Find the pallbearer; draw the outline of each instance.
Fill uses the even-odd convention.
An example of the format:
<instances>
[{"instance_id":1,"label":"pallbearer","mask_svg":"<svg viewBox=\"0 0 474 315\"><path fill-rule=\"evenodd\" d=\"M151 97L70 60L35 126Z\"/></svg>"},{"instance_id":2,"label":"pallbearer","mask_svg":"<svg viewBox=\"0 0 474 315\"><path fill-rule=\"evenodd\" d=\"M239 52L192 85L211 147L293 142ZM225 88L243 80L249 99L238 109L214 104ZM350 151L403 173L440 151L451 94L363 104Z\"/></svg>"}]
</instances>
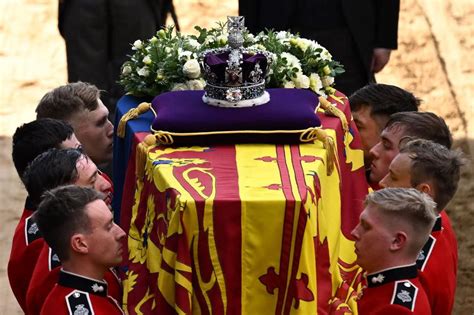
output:
<instances>
[{"instance_id":1,"label":"pallbearer","mask_svg":"<svg viewBox=\"0 0 474 315\"><path fill-rule=\"evenodd\" d=\"M417 139L402 145L400 152L392 161L389 168L389 172L380 183L382 187L413 187L430 195L437 204L436 212L437 218L428 240L419 254L417 261L421 281L428 295L433 314L451 314L454 303L458 258L456 237L445 208L456 192L460 178L460 169L464 162L462 155L459 151L450 150L442 145L427 140Z\"/></svg>"},{"instance_id":2,"label":"pallbearer","mask_svg":"<svg viewBox=\"0 0 474 315\"><path fill-rule=\"evenodd\" d=\"M102 195L93 189L75 186L64 186L47 192L35 215L35 219L47 243L56 252L62 263L62 267L57 284L48 296L40 314L97 314L111 315L124 313L115 299L108 295L108 286L104 278L108 269L121 263L122 259L122 242L125 238L126 234L119 226L114 223L112 214L104 200Z\"/></svg>"},{"instance_id":3,"label":"pallbearer","mask_svg":"<svg viewBox=\"0 0 474 315\"><path fill-rule=\"evenodd\" d=\"M422 315L431 314L429 303L425 292L418 279L416 262L419 252L426 242L435 221L435 204L429 196L412 188L387 188L372 193L368 195L365 202L366 206L360 217L360 222L351 233L355 240L355 252L357 256L357 262L366 272L367 287L362 291L362 295L358 303L359 314L418 314Z\"/></svg>"}]
</instances>

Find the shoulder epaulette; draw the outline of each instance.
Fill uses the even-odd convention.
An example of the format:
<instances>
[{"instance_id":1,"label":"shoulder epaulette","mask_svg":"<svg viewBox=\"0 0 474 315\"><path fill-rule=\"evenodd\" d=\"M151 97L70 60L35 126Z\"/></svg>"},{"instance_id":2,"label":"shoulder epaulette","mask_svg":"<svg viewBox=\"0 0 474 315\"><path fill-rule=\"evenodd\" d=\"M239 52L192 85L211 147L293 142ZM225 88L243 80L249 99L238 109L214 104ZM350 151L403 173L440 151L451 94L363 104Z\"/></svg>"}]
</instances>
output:
<instances>
[{"instance_id":1,"label":"shoulder epaulette","mask_svg":"<svg viewBox=\"0 0 474 315\"><path fill-rule=\"evenodd\" d=\"M42 237L42 236L36 223L33 220L31 215L30 217L26 218L25 223L25 231L24 229L26 244L28 245L32 243L34 241Z\"/></svg>"},{"instance_id":2,"label":"shoulder epaulette","mask_svg":"<svg viewBox=\"0 0 474 315\"><path fill-rule=\"evenodd\" d=\"M50 271L57 267L61 266L61 263L59 258L57 254L49 247L48 261L48 265L49 271Z\"/></svg>"},{"instance_id":3,"label":"shoulder epaulette","mask_svg":"<svg viewBox=\"0 0 474 315\"><path fill-rule=\"evenodd\" d=\"M427 242L425 244L419 254L416 263L418 270L423 271L428 261L433 249L436 242L436 239L431 235L430 235Z\"/></svg>"},{"instance_id":4,"label":"shoulder epaulette","mask_svg":"<svg viewBox=\"0 0 474 315\"><path fill-rule=\"evenodd\" d=\"M94 313L90 299L88 293L79 290L75 290L69 294L65 297L68 309L70 315L94 315Z\"/></svg>"},{"instance_id":5,"label":"shoulder epaulette","mask_svg":"<svg viewBox=\"0 0 474 315\"><path fill-rule=\"evenodd\" d=\"M395 282L394 290L392 298L391 303L392 304L400 305L414 311L418 289L413 283L408 280L404 280L400 281Z\"/></svg>"}]
</instances>

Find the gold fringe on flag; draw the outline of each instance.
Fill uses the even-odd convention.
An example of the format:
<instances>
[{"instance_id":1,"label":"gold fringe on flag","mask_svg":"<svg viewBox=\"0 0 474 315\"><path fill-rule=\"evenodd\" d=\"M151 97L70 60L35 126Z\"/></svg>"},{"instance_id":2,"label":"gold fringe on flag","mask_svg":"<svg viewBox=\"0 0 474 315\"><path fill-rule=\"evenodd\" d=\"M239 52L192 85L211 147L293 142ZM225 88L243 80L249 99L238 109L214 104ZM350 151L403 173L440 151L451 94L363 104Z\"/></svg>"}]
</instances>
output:
<instances>
[{"instance_id":1,"label":"gold fringe on flag","mask_svg":"<svg viewBox=\"0 0 474 315\"><path fill-rule=\"evenodd\" d=\"M135 108L131 108L128 112L123 115L117 127L116 133L117 132L117 137L123 138L125 137L126 125L127 122L136 118L140 115L146 112L150 109L151 105L151 103L142 102Z\"/></svg>"},{"instance_id":2,"label":"gold fringe on flag","mask_svg":"<svg viewBox=\"0 0 474 315\"><path fill-rule=\"evenodd\" d=\"M342 127L345 133L349 131L349 126L346 117L343 112L321 95L319 98L320 105L325 111L326 115L329 115L337 117L340 119Z\"/></svg>"},{"instance_id":3,"label":"gold fringe on flag","mask_svg":"<svg viewBox=\"0 0 474 315\"><path fill-rule=\"evenodd\" d=\"M135 172L137 179L141 180L145 174L146 163L147 159L148 151L150 147L155 145L156 143L156 139L154 135L150 134L145 137L143 141L138 144L136 148L135 169L136 167Z\"/></svg>"}]
</instances>

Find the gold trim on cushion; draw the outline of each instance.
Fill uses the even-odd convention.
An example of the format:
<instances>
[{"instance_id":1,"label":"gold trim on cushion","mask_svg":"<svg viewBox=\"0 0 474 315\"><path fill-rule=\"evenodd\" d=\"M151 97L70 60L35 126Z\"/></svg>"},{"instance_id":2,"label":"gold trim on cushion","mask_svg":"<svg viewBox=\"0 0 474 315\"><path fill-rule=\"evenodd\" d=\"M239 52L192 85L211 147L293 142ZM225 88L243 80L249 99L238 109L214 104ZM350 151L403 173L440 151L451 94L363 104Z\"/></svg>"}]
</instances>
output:
<instances>
[{"instance_id":1,"label":"gold trim on cushion","mask_svg":"<svg viewBox=\"0 0 474 315\"><path fill-rule=\"evenodd\" d=\"M172 132L161 130L156 130L152 129L152 131L156 136L158 143L165 145L170 145L174 143L173 137L190 136L198 136L221 135L250 134L300 134L300 142L311 142L317 139L316 134L313 132L317 129L319 129L322 127L311 127L311 128L296 130L236 130L216 131L194 132Z\"/></svg>"},{"instance_id":2,"label":"gold trim on cushion","mask_svg":"<svg viewBox=\"0 0 474 315\"><path fill-rule=\"evenodd\" d=\"M226 131L191 132L185 133L164 131L162 130L156 130L152 129L156 143L160 145L173 145L175 137L204 136L214 135L239 134L300 134L299 140L303 143L315 142L316 140L322 142L323 147L326 151L327 163L327 175L331 175L334 169L335 165L338 167L338 159L334 140L320 127L313 127L300 130L248 130ZM138 159L138 148L137 150L137 161Z\"/></svg>"}]
</instances>

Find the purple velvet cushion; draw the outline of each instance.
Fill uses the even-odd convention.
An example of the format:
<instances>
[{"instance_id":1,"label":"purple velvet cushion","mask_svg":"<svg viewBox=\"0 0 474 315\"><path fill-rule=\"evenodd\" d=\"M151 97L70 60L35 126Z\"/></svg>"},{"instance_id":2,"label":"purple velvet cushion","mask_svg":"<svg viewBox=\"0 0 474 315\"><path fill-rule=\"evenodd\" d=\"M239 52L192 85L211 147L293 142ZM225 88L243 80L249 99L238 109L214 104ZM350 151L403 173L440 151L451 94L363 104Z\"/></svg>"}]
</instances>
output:
<instances>
[{"instance_id":1,"label":"purple velvet cushion","mask_svg":"<svg viewBox=\"0 0 474 315\"><path fill-rule=\"evenodd\" d=\"M173 135L173 143L180 144L237 143L297 143L302 130L321 126L320 121L315 112L316 108L319 103L317 95L309 90L295 89L268 89L270 96L270 102L260 106L241 108L225 108L208 105L202 101L203 91L177 91L164 93L154 98L152 106L156 116L152 124L152 130L156 132L167 132ZM227 134L178 135L184 133L206 133L227 130ZM277 132L281 130L293 130L295 133L287 133ZM241 131L260 131L263 133L247 132Z\"/></svg>"}]
</instances>

